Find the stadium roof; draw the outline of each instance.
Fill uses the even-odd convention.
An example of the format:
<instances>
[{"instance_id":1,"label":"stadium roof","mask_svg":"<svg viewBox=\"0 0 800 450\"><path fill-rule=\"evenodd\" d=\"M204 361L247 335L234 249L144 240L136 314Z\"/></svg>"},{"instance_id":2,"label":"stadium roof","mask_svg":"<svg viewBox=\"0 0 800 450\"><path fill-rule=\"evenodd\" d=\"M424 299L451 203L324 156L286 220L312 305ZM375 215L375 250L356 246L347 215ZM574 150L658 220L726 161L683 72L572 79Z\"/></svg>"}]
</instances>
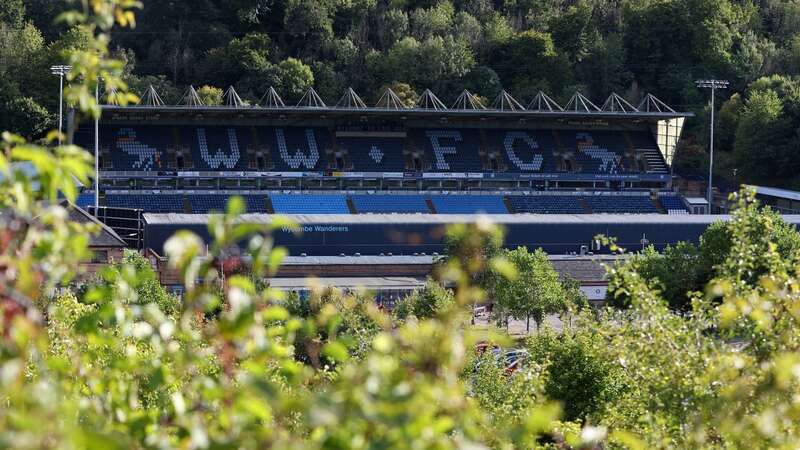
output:
<instances>
[{"instance_id":1,"label":"stadium roof","mask_svg":"<svg viewBox=\"0 0 800 450\"><path fill-rule=\"evenodd\" d=\"M278 277L269 279L270 287L280 290L301 290L314 287L333 286L342 289L374 289L387 290L394 289L403 290L421 288L425 286L426 282L425 278L406 277L388 276L386 277L336 277L314 278L292 277Z\"/></svg>"},{"instance_id":2,"label":"stadium roof","mask_svg":"<svg viewBox=\"0 0 800 450\"><path fill-rule=\"evenodd\" d=\"M428 88L422 93L413 107L407 108L393 91L386 89L375 105L368 104L351 88L347 88L335 106L328 106L314 89L310 88L296 105L286 105L275 90L270 87L257 105L250 105L240 99L233 88L229 88L224 105L204 105L194 88L189 86L179 105L166 105L153 87L149 86L142 94L142 104L123 106L110 104L102 107L110 113L123 115L148 114L201 115L237 115L241 117L253 117L274 116L279 117L303 115L350 116L354 115L367 116L457 117L505 117L522 119L530 117L550 118L603 119L619 118L656 120L693 116L692 112L677 112L660 100L650 94L643 97L639 107L635 107L619 95L612 93L603 104L603 108L598 107L580 92L576 92L564 109L544 93L540 91L527 107L504 90L500 93L489 108L475 101L474 95L470 93L467 99L460 97L450 109Z\"/></svg>"},{"instance_id":3,"label":"stadium roof","mask_svg":"<svg viewBox=\"0 0 800 450\"><path fill-rule=\"evenodd\" d=\"M743 185L748 188L754 189L757 194L791 200L800 201L800 192L777 188L760 186L752 185Z\"/></svg>"}]
</instances>

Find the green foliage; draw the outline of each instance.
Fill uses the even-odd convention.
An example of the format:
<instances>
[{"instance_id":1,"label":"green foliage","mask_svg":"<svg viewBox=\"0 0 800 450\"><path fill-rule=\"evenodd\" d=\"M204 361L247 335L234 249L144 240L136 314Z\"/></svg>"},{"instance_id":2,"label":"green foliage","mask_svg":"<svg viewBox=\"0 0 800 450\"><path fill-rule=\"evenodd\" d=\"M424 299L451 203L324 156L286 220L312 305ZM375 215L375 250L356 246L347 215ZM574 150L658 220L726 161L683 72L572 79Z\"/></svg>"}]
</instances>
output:
<instances>
[{"instance_id":1,"label":"green foliage","mask_svg":"<svg viewBox=\"0 0 800 450\"><path fill-rule=\"evenodd\" d=\"M54 124L54 118L45 108L37 103L31 97L21 97L7 101L4 106L5 113L0 120L0 129L11 130L16 130L19 134L30 138L40 136Z\"/></svg>"},{"instance_id":2,"label":"green foliage","mask_svg":"<svg viewBox=\"0 0 800 450\"><path fill-rule=\"evenodd\" d=\"M634 270L646 281L650 288L659 291L660 295L667 301L669 308L678 311L689 311L692 307L692 299L696 292L702 292L704 288L714 277L722 275L725 269L724 264L735 250L733 231L739 224L732 222L718 222L711 225L701 236L699 246L684 242L667 246L660 254L650 247L637 254L630 256L624 264L630 270ZM748 219L752 225L749 237L753 239L762 235L765 240L756 251L762 254L768 251L767 242L771 243L782 258L793 259L800 253L800 234L777 213L767 208L761 209L754 203L747 209ZM607 299L609 303L618 307L630 307L631 297L616 289L624 280L616 267L609 271L609 289ZM754 283L770 269L764 260L758 258L748 270L748 282ZM740 215L746 214L741 210Z\"/></svg>"},{"instance_id":3,"label":"green foliage","mask_svg":"<svg viewBox=\"0 0 800 450\"><path fill-rule=\"evenodd\" d=\"M291 316L307 320L299 331L295 347L295 356L298 360L309 364L318 369L326 365L333 366L337 359L325 354L326 346L335 345L342 345L348 356L363 357L369 352L373 340L379 332L387 328L387 320L377 309L372 299L364 296L346 294L334 288L320 288L312 293L311 297L303 300L295 293L291 293L282 304Z\"/></svg>"},{"instance_id":4,"label":"green foliage","mask_svg":"<svg viewBox=\"0 0 800 450\"><path fill-rule=\"evenodd\" d=\"M309 88L313 86L314 80L314 76L310 68L301 61L294 58L289 58L278 64L278 76L280 87L285 94L287 99L295 101L300 99Z\"/></svg>"},{"instance_id":5,"label":"green foliage","mask_svg":"<svg viewBox=\"0 0 800 450\"><path fill-rule=\"evenodd\" d=\"M109 270L80 298L66 290L88 257L88 227L70 223L57 195L75 199L74 178L87 184L92 160L81 148L56 146L53 132L38 146L4 132L0 164L0 364L0 447L18 448L570 448L796 448L800 442L800 288L797 232L768 210L760 210L749 192L736 196L732 221L709 230L697 252L682 247L670 256L688 267L693 259L713 261L713 279L681 315L671 311L666 300L633 263L614 268L614 294L630 298L629 309L582 314L560 335L543 332L527 341L532 354L528 366L510 376L492 357L468 358L469 350L484 334L465 325L461 312L487 296L480 284L490 272L512 278L484 284L513 300L572 298L575 294L550 295L563 289L543 253L519 249L501 254L502 231L486 221L452 227L448 237L449 257L436 268L436 281L453 289L450 301L438 305L435 317L394 324L364 299L322 290L308 305L254 281L273 277L285 252L273 247L270 229L292 225L278 219L269 226L246 224L237 218L245 210L242 198L232 198L225 214L211 216L208 232L214 242L206 248L199 236L185 230L170 238L165 247L170 266L178 273L186 294L180 302L162 292L144 259L131 254ZM76 72L67 96L85 115L100 113L91 93L100 76L127 101L121 63L108 58L108 34L112 28L133 25L135 2L127 0L90 0L64 18L81 29L87 45L69 51ZM356 6L294 2L283 13L263 14L262 5L234 3L236 20L296 20L296 37L324 35L335 28L319 22L329 11ZM707 38L708 27L718 27L723 34L736 28L738 8L717 0L712 11L696 2L680 3L685 9L665 9L671 21L706 19L694 33ZM246 275L223 273L230 262L230 247L244 242ZM720 36L707 48L690 50L725 62L731 59L722 46L732 36ZM791 95L791 82L759 80L758 89ZM189 13L179 2L156 2L157 12ZM551 400L562 401L567 416L596 425L560 422L560 410ZM534 314L553 302L536 301L520 307L525 314ZM198 1L195 12L214 11L211 1ZM754 94L759 102L774 103L769 93ZM475 15L489 19L492 15L474 6ZM516 15L526 7L506 5ZM638 8L666 8L661 2Z\"/></svg>"},{"instance_id":6,"label":"green foliage","mask_svg":"<svg viewBox=\"0 0 800 450\"><path fill-rule=\"evenodd\" d=\"M543 385L544 378L541 369L538 365L530 365L511 375L506 373L503 362L496 359L492 353L488 352L474 358L467 367L466 373L470 380L470 395L480 406L482 411L489 416L491 420L484 432L488 442L493 447L499 447L503 444L497 437L521 425L528 417L527 411L542 410L554 415L558 413L558 406L548 402ZM554 424L554 429L559 427Z\"/></svg>"},{"instance_id":7,"label":"green foliage","mask_svg":"<svg viewBox=\"0 0 800 450\"><path fill-rule=\"evenodd\" d=\"M777 74L787 79L800 75L800 14L792 1L737 2L733 0L599 1L570 3L533 1L488 2L483 0L400 2L355 1L179 0L168 2L150 2L140 14L139 30L114 32L109 42L91 41L127 55L114 64L126 64L124 80L138 94L153 81L167 102L176 102L187 85L234 86L248 104L256 104L268 86L275 86L287 102L294 103L313 85L327 103L333 104L350 85L366 99L380 94L383 85L407 84L409 93L432 88L447 104L465 87L491 101L504 88L525 104L540 89L563 101L579 88L599 104L610 91L621 93L636 105L644 92L652 92L668 103L707 116L706 96L694 86L694 79L724 76L732 81L730 95L741 95L741 109L720 112L720 149L739 151L717 176L730 179L735 166L739 181L798 185L792 150L797 148L798 102L786 91L775 91L783 112L758 119L761 112L776 110L774 102L751 94L762 78ZM69 8L68 2L40 0L6 1L0 11L0 114L0 127L39 138L50 125L57 106L54 96L57 80L49 74L49 66L69 62L63 50L71 47L90 52L89 41L73 39L110 22L75 26L77 16L69 13L54 25L54 19ZM684 136L692 151L677 152L678 166L693 167L706 164L708 135L700 119L687 124ZM91 82L79 95L86 106L95 87ZM95 74L75 73L75 77L94 81ZM738 117L746 106L750 111L741 122ZM729 92L718 92L722 104ZM413 105L411 94L403 102Z\"/></svg>"},{"instance_id":8,"label":"green foliage","mask_svg":"<svg viewBox=\"0 0 800 450\"><path fill-rule=\"evenodd\" d=\"M600 348L603 344L599 336L585 330L567 328L559 334L549 329L528 338L526 344L532 363L542 366L543 393L547 398L562 402L565 420L582 422L589 419L600 421L602 417L593 417L607 404L612 402L620 396L622 387L618 373L618 366L606 358L605 352Z\"/></svg>"},{"instance_id":9,"label":"green foliage","mask_svg":"<svg viewBox=\"0 0 800 450\"><path fill-rule=\"evenodd\" d=\"M783 103L774 91L770 90L765 92L757 92L752 93L741 116L737 130L735 153L737 162L749 179L756 181L764 181L776 176L784 177L794 171L793 152L789 140L793 130L792 123L785 117ZM779 166L772 166L768 161L780 161Z\"/></svg>"},{"instance_id":10,"label":"green foliage","mask_svg":"<svg viewBox=\"0 0 800 450\"><path fill-rule=\"evenodd\" d=\"M204 105L208 105L212 106L221 105L223 102L223 90L219 88L211 86L205 85L197 89L197 94Z\"/></svg>"},{"instance_id":11,"label":"green foliage","mask_svg":"<svg viewBox=\"0 0 800 450\"><path fill-rule=\"evenodd\" d=\"M503 255L514 268L518 276L513 280L501 280L494 283L493 290L495 297L494 311L500 320L505 320L509 317L520 319L534 320L538 330L544 319L545 315L561 312L567 309L567 297L562 286L557 273L550 262L545 252L539 249L531 253L524 247L520 247L514 250L506 250Z\"/></svg>"},{"instance_id":12,"label":"green foliage","mask_svg":"<svg viewBox=\"0 0 800 450\"><path fill-rule=\"evenodd\" d=\"M393 311L393 315L396 320L403 322L413 316L418 320L434 318L444 313L450 313L454 303L454 298L452 292L435 281L429 279L426 284L425 288L416 290L398 302Z\"/></svg>"}]
</instances>

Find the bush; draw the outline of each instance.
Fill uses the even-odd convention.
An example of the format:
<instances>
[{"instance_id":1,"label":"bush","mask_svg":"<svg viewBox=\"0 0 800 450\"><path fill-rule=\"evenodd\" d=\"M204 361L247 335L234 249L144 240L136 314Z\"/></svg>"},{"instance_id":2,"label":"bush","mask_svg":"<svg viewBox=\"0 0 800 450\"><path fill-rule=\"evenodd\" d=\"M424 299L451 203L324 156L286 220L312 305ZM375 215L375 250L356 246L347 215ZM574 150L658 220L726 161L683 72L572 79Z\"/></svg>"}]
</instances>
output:
<instances>
[{"instance_id":1,"label":"bush","mask_svg":"<svg viewBox=\"0 0 800 450\"><path fill-rule=\"evenodd\" d=\"M542 371L544 380L543 393L550 399L562 402L565 420L585 422L595 413L602 410L607 402L613 402L619 393L620 385L614 366L597 347L599 337L586 331L567 329L558 334L548 329L527 339L526 346L530 353L531 361L543 367ZM593 421L600 421L601 417L595 417Z\"/></svg>"},{"instance_id":2,"label":"bush","mask_svg":"<svg viewBox=\"0 0 800 450\"><path fill-rule=\"evenodd\" d=\"M393 311L394 319L402 323L412 316L419 320L423 319L434 318L445 312L449 312L454 305L454 301L453 292L430 278L423 289L417 289L397 303Z\"/></svg>"}]
</instances>

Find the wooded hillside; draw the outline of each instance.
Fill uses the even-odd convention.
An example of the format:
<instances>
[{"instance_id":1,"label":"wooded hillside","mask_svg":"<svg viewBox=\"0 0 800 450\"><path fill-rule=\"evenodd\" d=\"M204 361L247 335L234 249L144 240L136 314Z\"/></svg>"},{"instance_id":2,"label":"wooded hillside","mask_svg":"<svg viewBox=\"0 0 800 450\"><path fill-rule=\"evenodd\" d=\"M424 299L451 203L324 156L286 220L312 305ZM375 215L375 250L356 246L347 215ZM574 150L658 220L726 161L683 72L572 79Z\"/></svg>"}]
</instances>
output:
<instances>
[{"instance_id":1,"label":"wooded hillside","mask_svg":"<svg viewBox=\"0 0 800 450\"><path fill-rule=\"evenodd\" d=\"M233 84L244 98L255 103L272 84L288 103L297 100L304 90L313 85L327 103L334 103L350 85L369 103L375 101L383 86L392 85L408 100L429 87L449 105L464 87L491 101L500 89L507 89L525 105L541 88L562 103L577 89L599 102L614 90L634 102L649 91L677 109L699 113L688 125L677 163L683 173L702 172L707 166L708 92L695 88L694 79L709 77L729 79L732 87L720 97L717 174L731 181L745 181L800 188L800 161L796 156L800 148L800 3L790 0L739 1L735 0L601 0L579 1L543 0L396 0L175 0L145 1L136 28L114 31L111 47L127 61L127 79L135 92L154 83L167 102L178 102L186 85L225 87ZM35 135L53 124L58 80L47 71L65 49L84 45L86 38L53 21L68 3L49 0L5 0L0 7L0 126Z\"/></svg>"}]
</instances>

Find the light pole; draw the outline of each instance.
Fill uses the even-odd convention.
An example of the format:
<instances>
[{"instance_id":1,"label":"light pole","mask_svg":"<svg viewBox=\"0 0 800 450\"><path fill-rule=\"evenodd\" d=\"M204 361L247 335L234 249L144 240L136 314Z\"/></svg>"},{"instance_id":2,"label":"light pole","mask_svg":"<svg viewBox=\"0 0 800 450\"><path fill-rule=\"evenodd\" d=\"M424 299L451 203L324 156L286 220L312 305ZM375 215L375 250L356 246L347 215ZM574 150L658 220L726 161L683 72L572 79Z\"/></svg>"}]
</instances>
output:
<instances>
[{"instance_id":1,"label":"light pole","mask_svg":"<svg viewBox=\"0 0 800 450\"><path fill-rule=\"evenodd\" d=\"M55 65L50 68L52 74L59 76L60 80L59 97L59 137L58 135L59 145L63 144L62 143L63 117L63 97L64 77L71 71L71 66L65 65Z\"/></svg>"},{"instance_id":2,"label":"light pole","mask_svg":"<svg viewBox=\"0 0 800 450\"><path fill-rule=\"evenodd\" d=\"M712 186L713 180L713 168L714 146L714 120L715 108L714 104L715 100L715 89L724 89L729 85L729 81L725 80L708 79L706 80L696 80L695 83L698 88L707 88L711 89L711 109L710 132L710 149L708 190L707 193L709 208L709 213L711 213L713 209L713 190Z\"/></svg>"},{"instance_id":3,"label":"light pole","mask_svg":"<svg viewBox=\"0 0 800 450\"><path fill-rule=\"evenodd\" d=\"M99 179L100 175L99 170L99 114L95 118L95 138L94 143L95 181L94 185L95 207L95 215L99 209ZM96 105L100 108L99 91L101 79L98 78L96 86Z\"/></svg>"}]
</instances>

